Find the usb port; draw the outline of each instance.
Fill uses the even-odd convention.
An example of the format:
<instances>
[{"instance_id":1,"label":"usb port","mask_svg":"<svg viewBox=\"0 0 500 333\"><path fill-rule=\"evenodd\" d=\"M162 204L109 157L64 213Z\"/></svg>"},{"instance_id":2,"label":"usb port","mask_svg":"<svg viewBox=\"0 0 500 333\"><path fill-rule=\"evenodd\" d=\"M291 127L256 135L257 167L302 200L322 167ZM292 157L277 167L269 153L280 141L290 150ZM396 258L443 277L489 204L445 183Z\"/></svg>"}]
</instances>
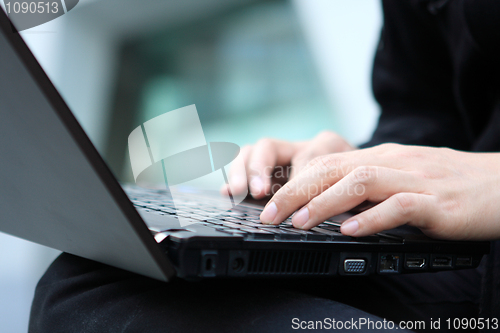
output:
<instances>
[{"instance_id":1,"label":"usb port","mask_svg":"<svg viewBox=\"0 0 500 333\"><path fill-rule=\"evenodd\" d=\"M472 257L468 256L466 257L457 257L456 260L456 266L472 266Z\"/></svg>"},{"instance_id":2,"label":"usb port","mask_svg":"<svg viewBox=\"0 0 500 333\"><path fill-rule=\"evenodd\" d=\"M407 258L405 264L407 268L424 268L426 263L425 258Z\"/></svg>"},{"instance_id":3,"label":"usb port","mask_svg":"<svg viewBox=\"0 0 500 333\"><path fill-rule=\"evenodd\" d=\"M432 266L436 268L451 268L452 266L452 257L446 256L435 256L432 262Z\"/></svg>"}]
</instances>

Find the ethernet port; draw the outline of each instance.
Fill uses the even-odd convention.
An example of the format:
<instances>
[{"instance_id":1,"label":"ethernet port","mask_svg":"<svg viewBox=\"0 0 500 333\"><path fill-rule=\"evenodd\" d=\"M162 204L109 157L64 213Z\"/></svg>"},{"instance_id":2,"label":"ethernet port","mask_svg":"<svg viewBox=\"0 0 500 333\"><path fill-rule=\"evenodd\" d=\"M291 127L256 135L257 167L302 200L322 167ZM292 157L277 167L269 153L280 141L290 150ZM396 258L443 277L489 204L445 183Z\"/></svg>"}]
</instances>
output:
<instances>
[{"instance_id":1,"label":"ethernet port","mask_svg":"<svg viewBox=\"0 0 500 333\"><path fill-rule=\"evenodd\" d=\"M399 254L380 254L379 257L379 261L378 272L382 274L399 273L400 271L400 261L401 255Z\"/></svg>"}]
</instances>

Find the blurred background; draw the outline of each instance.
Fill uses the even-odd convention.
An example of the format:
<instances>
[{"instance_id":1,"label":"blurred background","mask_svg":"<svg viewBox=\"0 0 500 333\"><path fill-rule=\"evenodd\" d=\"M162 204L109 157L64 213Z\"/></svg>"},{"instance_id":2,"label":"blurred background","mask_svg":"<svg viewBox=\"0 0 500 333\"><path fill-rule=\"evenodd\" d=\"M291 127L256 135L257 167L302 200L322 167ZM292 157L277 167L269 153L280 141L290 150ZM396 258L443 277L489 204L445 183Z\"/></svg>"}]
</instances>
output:
<instances>
[{"instance_id":1,"label":"blurred background","mask_svg":"<svg viewBox=\"0 0 500 333\"><path fill-rule=\"evenodd\" d=\"M127 151L127 139L130 132L141 123L165 112L196 103L207 141L229 141L240 145L251 144L263 136L291 140L305 140L324 130L337 131L355 145L366 141L375 127L378 111L370 90L371 65L380 30L382 16L379 2L374 0L160 0L80 0L76 8L59 18L21 33L52 81L58 89L93 142L120 181L131 182L132 176ZM27 330L30 306L36 283L50 263L60 252L0 233L0 332L22 332Z\"/></svg>"}]
</instances>

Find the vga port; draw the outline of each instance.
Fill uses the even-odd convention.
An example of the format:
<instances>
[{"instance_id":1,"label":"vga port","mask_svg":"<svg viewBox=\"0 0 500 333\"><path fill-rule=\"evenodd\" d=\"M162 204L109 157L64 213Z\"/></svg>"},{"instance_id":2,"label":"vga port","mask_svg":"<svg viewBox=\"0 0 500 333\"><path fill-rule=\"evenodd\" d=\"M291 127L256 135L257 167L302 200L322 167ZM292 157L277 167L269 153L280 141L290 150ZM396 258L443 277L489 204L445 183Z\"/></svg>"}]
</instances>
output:
<instances>
[{"instance_id":1,"label":"vga port","mask_svg":"<svg viewBox=\"0 0 500 333\"><path fill-rule=\"evenodd\" d=\"M364 272L366 268L366 260L364 259L345 259L344 262L344 269L345 273L355 273L360 274Z\"/></svg>"}]
</instances>

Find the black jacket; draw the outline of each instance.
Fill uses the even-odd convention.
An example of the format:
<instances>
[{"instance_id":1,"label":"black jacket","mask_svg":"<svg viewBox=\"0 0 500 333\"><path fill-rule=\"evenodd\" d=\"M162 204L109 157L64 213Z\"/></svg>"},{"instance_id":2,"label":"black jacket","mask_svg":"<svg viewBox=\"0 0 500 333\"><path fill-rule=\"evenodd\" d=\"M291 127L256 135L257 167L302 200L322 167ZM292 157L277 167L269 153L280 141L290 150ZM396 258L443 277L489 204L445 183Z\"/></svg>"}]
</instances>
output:
<instances>
[{"instance_id":1,"label":"black jacket","mask_svg":"<svg viewBox=\"0 0 500 333\"><path fill-rule=\"evenodd\" d=\"M382 110L378 125L371 140L364 147L389 142L434 146L442 146L471 151L500 151L500 0L383 0L384 25L375 58L372 78L375 97L380 104ZM492 245L492 253L484 260L485 272L483 283L482 316L498 316L500 312L500 245L495 241Z\"/></svg>"}]
</instances>

